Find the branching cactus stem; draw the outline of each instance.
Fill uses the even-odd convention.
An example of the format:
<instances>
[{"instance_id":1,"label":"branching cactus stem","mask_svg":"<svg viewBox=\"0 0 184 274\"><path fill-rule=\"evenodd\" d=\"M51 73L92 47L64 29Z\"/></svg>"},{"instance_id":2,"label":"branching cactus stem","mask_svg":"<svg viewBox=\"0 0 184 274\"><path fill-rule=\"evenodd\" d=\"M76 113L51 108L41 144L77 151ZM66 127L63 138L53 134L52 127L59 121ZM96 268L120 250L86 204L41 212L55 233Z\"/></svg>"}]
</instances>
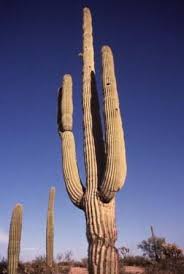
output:
<instances>
[{"instance_id":1,"label":"branching cactus stem","mask_svg":"<svg viewBox=\"0 0 184 274\"><path fill-rule=\"evenodd\" d=\"M119 273L118 262L118 253L115 244L117 237L117 232L115 218L115 195L122 187L124 183L126 175L126 161L124 137L114 68L114 62L111 48L108 46L102 46L102 76L104 105L105 141L103 136L95 78L94 55L92 29L92 18L89 8L84 8L83 13L83 50L82 54L83 62L83 86L82 93L83 115L84 141L84 154L86 174L86 179L85 188L80 178L76 160L75 143L72 127L73 102L72 101L72 79L70 75L65 75L60 90L58 100L58 120L59 134L61 138L62 148L62 156L63 170L66 187L70 198L74 205L83 210L85 214L86 224L86 233L89 245L88 252L88 268L90 274L115 274Z\"/></svg>"}]
</instances>

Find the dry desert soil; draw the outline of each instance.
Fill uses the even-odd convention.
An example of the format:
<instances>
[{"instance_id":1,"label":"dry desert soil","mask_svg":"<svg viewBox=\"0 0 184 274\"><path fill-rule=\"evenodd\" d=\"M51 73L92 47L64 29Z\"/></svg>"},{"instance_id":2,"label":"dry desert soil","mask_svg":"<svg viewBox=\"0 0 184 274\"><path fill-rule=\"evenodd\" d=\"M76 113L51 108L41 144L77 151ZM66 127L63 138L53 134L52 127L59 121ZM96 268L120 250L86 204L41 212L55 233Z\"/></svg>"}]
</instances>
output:
<instances>
[{"instance_id":1,"label":"dry desert soil","mask_svg":"<svg viewBox=\"0 0 184 274\"><path fill-rule=\"evenodd\" d=\"M125 271L126 273L139 274L144 273L144 269L140 267L132 266L127 266L125 267ZM72 267L69 273L70 274L88 274L88 273L87 269L78 267Z\"/></svg>"}]
</instances>

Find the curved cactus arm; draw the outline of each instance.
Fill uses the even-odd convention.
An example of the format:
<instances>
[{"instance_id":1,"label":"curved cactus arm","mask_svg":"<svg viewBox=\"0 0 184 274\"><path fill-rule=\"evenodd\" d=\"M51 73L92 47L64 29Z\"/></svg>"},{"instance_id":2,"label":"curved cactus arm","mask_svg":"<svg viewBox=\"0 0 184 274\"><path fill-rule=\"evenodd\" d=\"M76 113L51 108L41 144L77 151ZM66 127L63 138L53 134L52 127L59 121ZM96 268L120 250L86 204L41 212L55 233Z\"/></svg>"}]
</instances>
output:
<instances>
[{"instance_id":1,"label":"curved cactus arm","mask_svg":"<svg viewBox=\"0 0 184 274\"><path fill-rule=\"evenodd\" d=\"M80 208L82 208L82 199L84 194L83 187L81 183L78 171L76 160L75 143L73 133L69 131L68 131L61 133L62 145L62 149L63 153L62 154L63 168L65 184L70 198L73 203Z\"/></svg>"},{"instance_id":2,"label":"curved cactus arm","mask_svg":"<svg viewBox=\"0 0 184 274\"><path fill-rule=\"evenodd\" d=\"M58 111L58 115L59 133L61 138L62 146L62 150L63 170L65 183L69 196L71 200L77 207L82 208L82 200L84 193L82 184L79 175L76 158L75 144L74 137L72 131L72 127L73 123L72 118L73 111L72 92L72 79L70 75L65 75L63 79L63 84L62 89L60 89L59 99L58 106L59 107Z\"/></svg>"},{"instance_id":3,"label":"curved cactus arm","mask_svg":"<svg viewBox=\"0 0 184 274\"><path fill-rule=\"evenodd\" d=\"M123 186L126 175L126 160L125 149L124 136L119 105L119 101L118 97L114 67L113 55L111 49L107 46L102 46L102 70L104 101L104 109L105 129L106 133L105 137L106 147L106 165L103 179L100 190L100 195L103 200L107 202L111 200L114 196L117 191Z\"/></svg>"}]
</instances>

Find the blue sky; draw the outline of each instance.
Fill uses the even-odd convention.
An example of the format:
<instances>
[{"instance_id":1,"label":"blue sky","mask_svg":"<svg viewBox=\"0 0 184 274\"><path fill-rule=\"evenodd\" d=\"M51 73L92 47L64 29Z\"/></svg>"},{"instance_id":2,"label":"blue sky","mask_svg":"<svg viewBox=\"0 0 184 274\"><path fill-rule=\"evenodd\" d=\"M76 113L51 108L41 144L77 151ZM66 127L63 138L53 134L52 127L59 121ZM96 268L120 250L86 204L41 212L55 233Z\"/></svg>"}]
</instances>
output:
<instances>
[{"instance_id":1,"label":"blue sky","mask_svg":"<svg viewBox=\"0 0 184 274\"><path fill-rule=\"evenodd\" d=\"M45 252L45 225L49 189L53 184L56 188L55 225L55 254L62 253L68 250L72 250L76 259L87 255L87 243L85 235L85 223L83 214L72 205L66 193L61 168L61 155L60 142L57 132L56 117L57 93L62 77L65 73L72 73L74 85L74 130L77 146L77 155L81 177L85 180L83 157L82 113L81 102L81 76L82 63L79 56L82 46L82 8L87 5L91 10L93 18L96 69L99 94L102 102L101 81L100 77L101 61L100 50L102 45L107 44L112 47L114 54L119 95L123 118L126 142L128 173L124 188L117 194L117 211L118 237L117 246L127 245L135 254L137 243L150 236L150 225L154 226L156 235L165 237L169 242L176 242L179 246L184 247L183 232L184 228L183 211L184 175L183 171L184 153L184 129L183 125L184 115L184 79L183 75L184 63L184 38L183 33L184 23L183 12L184 6L182 1L135 1L94 1L40 1L2 1L0 3L0 121L0 182L1 186L0 197L0 256L6 255L7 236L12 209L17 202L24 204L24 211L21 258L28 259Z\"/></svg>"}]
</instances>

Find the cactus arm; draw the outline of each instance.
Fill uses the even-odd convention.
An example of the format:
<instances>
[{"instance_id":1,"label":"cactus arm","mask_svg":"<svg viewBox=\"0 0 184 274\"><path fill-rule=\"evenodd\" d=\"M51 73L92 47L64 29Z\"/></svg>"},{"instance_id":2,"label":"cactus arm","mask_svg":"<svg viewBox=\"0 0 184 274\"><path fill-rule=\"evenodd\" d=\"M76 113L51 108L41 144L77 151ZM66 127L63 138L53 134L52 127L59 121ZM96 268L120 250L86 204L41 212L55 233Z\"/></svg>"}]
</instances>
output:
<instances>
[{"instance_id":1,"label":"cactus arm","mask_svg":"<svg viewBox=\"0 0 184 274\"><path fill-rule=\"evenodd\" d=\"M21 237L22 227L22 205L18 204L17 203L14 209L13 209L11 221L10 226L9 234L8 253L8 274L17 274L18 262L19 262L20 248Z\"/></svg>"},{"instance_id":2,"label":"cactus arm","mask_svg":"<svg viewBox=\"0 0 184 274\"><path fill-rule=\"evenodd\" d=\"M97 188L97 170L94 139L93 135L92 128L91 101L91 73L94 72L94 52L93 48L92 25L92 20L90 11L88 8L84 8L83 11L83 115L84 137L84 148L85 166L86 172L87 186L88 190L93 191Z\"/></svg>"},{"instance_id":3,"label":"cactus arm","mask_svg":"<svg viewBox=\"0 0 184 274\"><path fill-rule=\"evenodd\" d=\"M106 134L105 138L106 144L106 164L103 181L102 182L100 195L104 201L108 202L112 199L117 191L123 186L126 175L126 160L125 149L124 136L119 105L119 101L118 97L114 67L113 55L111 49L107 45L102 48L102 70L104 101L104 108L105 128Z\"/></svg>"},{"instance_id":4,"label":"cactus arm","mask_svg":"<svg viewBox=\"0 0 184 274\"><path fill-rule=\"evenodd\" d=\"M100 180L102 171L104 150L103 136L100 118L98 97L96 87L95 77L94 58L93 40L92 31L92 19L90 11L88 8L84 8L83 11L83 68L83 115L84 137L84 153L86 173L87 183L87 187L89 191L96 191L98 182Z\"/></svg>"},{"instance_id":5,"label":"cactus arm","mask_svg":"<svg viewBox=\"0 0 184 274\"><path fill-rule=\"evenodd\" d=\"M76 158L75 146L75 142L74 137L72 131L72 123L73 125L72 116L73 112L72 93L72 79L70 75L65 75L63 79L63 85L59 95L58 106L58 115L59 133L61 138L62 146L62 154L63 170L65 183L67 191L71 200L77 207L81 208L81 205L84 192L83 191L83 187L79 175Z\"/></svg>"},{"instance_id":6,"label":"cactus arm","mask_svg":"<svg viewBox=\"0 0 184 274\"><path fill-rule=\"evenodd\" d=\"M62 153L63 169L64 177L67 191L70 198L73 203L80 208L82 207L82 200L84 193L82 185L80 181L76 160L75 143L73 133L68 131L69 132L66 132L62 133L62 147L63 155Z\"/></svg>"},{"instance_id":7,"label":"cactus arm","mask_svg":"<svg viewBox=\"0 0 184 274\"><path fill-rule=\"evenodd\" d=\"M54 246L54 210L55 192L55 187L53 187L50 189L49 196L49 201L47 215L47 219L46 236L46 261L48 266L51 267L52 267L53 262Z\"/></svg>"}]
</instances>

